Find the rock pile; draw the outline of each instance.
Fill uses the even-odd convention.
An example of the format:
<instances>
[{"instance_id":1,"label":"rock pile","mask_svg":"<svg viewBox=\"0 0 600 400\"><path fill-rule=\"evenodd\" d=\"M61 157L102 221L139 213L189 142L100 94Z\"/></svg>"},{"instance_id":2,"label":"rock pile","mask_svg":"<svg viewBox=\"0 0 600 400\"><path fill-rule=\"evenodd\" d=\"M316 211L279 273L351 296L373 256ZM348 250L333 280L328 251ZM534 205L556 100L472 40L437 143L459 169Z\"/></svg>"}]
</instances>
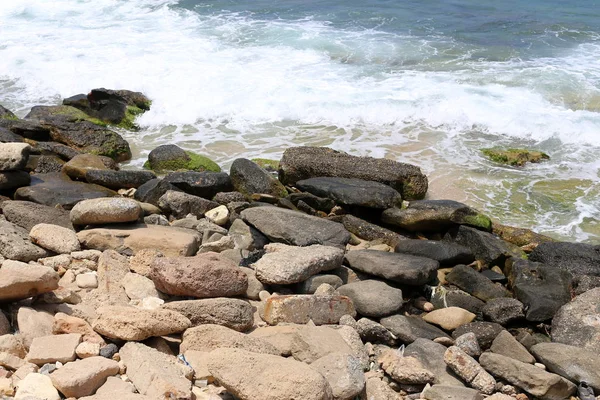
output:
<instances>
[{"instance_id":1,"label":"rock pile","mask_svg":"<svg viewBox=\"0 0 600 400\"><path fill-rule=\"evenodd\" d=\"M600 393L600 257L599 246L557 242L532 232L496 224L475 209L456 201L424 199L428 181L418 167L387 160L353 156L323 148L300 147L287 150L280 162L278 179L252 160L236 159L229 174L195 154L169 144L153 151L147 165L162 176L150 171L119 170L116 162L128 158L129 148L110 127L135 128L134 116L149 108L150 102L140 93L99 89L67 99L62 107L35 107L26 119L0 119L0 277L0 397L10 399L156 400L160 399L365 400L571 399L592 400Z\"/></svg>"}]
</instances>

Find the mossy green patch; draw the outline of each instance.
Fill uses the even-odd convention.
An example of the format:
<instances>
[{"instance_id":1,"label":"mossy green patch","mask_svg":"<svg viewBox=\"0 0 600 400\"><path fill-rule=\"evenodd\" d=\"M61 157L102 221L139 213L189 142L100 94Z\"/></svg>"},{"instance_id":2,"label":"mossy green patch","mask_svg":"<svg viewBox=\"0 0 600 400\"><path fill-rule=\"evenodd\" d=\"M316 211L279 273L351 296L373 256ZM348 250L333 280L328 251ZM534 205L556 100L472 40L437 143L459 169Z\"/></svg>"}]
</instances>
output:
<instances>
[{"instance_id":1,"label":"mossy green patch","mask_svg":"<svg viewBox=\"0 0 600 400\"><path fill-rule=\"evenodd\" d=\"M132 130L139 130L139 126L135 122L136 117L141 114L143 114L146 110L143 109L136 106L127 106L126 111L126 115L122 120L117 126L125 129Z\"/></svg>"},{"instance_id":2,"label":"mossy green patch","mask_svg":"<svg viewBox=\"0 0 600 400\"><path fill-rule=\"evenodd\" d=\"M221 167L213 161L207 157L190 152L186 151L191 160L189 161L187 169L198 171L202 171L221 172Z\"/></svg>"},{"instance_id":3,"label":"mossy green patch","mask_svg":"<svg viewBox=\"0 0 600 400\"><path fill-rule=\"evenodd\" d=\"M221 172L220 166L207 157L188 151L185 151L189 158L189 159L180 158L166 161L151 165L149 161L146 161L143 166L144 168L153 170L157 172L170 171L195 171L200 172L204 171L215 172Z\"/></svg>"},{"instance_id":4,"label":"mossy green patch","mask_svg":"<svg viewBox=\"0 0 600 400\"><path fill-rule=\"evenodd\" d=\"M550 158L548 155L542 152L523 149L505 149L507 150L487 148L481 150L483 154L491 160L495 162L513 166L523 166L528 162L537 163Z\"/></svg>"},{"instance_id":5,"label":"mossy green patch","mask_svg":"<svg viewBox=\"0 0 600 400\"><path fill-rule=\"evenodd\" d=\"M490 231L492 230L492 222L490 218L483 214L478 214L474 215L467 215L462 218L465 224L483 229L483 230Z\"/></svg>"},{"instance_id":6,"label":"mossy green patch","mask_svg":"<svg viewBox=\"0 0 600 400\"><path fill-rule=\"evenodd\" d=\"M101 126L106 127L107 123L97 118L92 117L80 110L74 107L62 105L51 107L48 111L49 115L61 115L67 117L70 122L79 122L86 121Z\"/></svg>"},{"instance_id":7,"label":"mossy green patch","mask_svg":"<svg viewBox=\"0 0 600 400\"><path fill-rule=\"evenodd\" d=\"M277 172L279 168L279 161L277 160L261 158L255 158L250 160L252 161L269 172Z\"/></svg>"},{"instance_id":8,"label":"mossy green patch","mask_svg":"<svg viewBox=\"0 0 600 400\"><path fill-rule=\"evenodd\" d=\"M12 114L8 114L1 116L0 119L11 120L19 120L19 119L16 115Z\"/></svg>"}]
</instances>

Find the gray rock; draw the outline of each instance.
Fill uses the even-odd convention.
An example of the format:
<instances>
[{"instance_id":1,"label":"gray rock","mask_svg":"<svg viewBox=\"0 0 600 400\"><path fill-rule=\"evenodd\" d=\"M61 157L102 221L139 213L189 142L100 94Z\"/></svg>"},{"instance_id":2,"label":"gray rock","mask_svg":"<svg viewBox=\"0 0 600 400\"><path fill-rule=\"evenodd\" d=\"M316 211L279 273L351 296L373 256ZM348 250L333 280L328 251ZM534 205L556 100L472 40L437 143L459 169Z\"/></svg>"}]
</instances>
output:
<instances>
[{"instance_id":1,"label":"gray rock","mask_svg":"<svg viewBox=\"0 0 600 400\"><path fill-rule=\"evenodd\" d=\"M454 241L459 244L471 249L477 260L481 260L489 266L497 265L503 267L506 259L514 255L514 251L510 248L508 243L502 240L490 233L481 231L467 226L461 225L458 229L454 236Z\"/></svg>"},{"instance_id":2,"label":"gray rock","mask_svg":"<svg viewBox=\"0 0 600 400\"><path fill-rule=\"evenodd\" d=\"M79 241L74 231L57 225L47 224L38 224L33 227L30 232L31 241L35 244L41 247L57 254L69 254L75 251L79 251L81 250Z\"/></svg>"},{"instance_id":3,"label":"gray rock","mask_svg":"<svg viewBox=\"0 0 600 400\"><path fill-rule=\"evenodd\" d=\"M585 349L560 343L540 343L533 346L531 350L535 357L546 366L548 370L576 383L585 382L599 393L600 391L600 361L600 357L598 354Z\"/></svg>"},{"instance_id":4,"label":"gray rock","mask_svg":"<svg viewBox=\"0 0 600 400\"><path fill-rule=\"evenodd\" d=\"M485 305L482 310L484 317L492 322L498 323L504 326L512 322L520 320L525 318L525 315L523 311L524 305L519 300L511 298L506 298L502 297L489 300Z\"/></svg>"},{"instance_id":5,"label":"gray rock","mask_svg":"<svg viewBox=\"0 0 600 400\"><path fill-rule=\"evenodd\" d=\"M463 383L447 365L444 361L444 355L447 347L428 339L422 338L418 338L406 347L404 353L405 355L415 357L428 369L435 374L434 384L439 385L447 385L455 387L464 387Z\"/></svg>"},{"instance_id":6,"label":"gray rock","mask_svg":"<svg viewBox=\"0 0 600 400\"><path fill-rule=\"evenodd\" d=\"M139 186L136 191L134 195L135 199L141 202L148 203L154 205L158 205L159 200L166 192L171 190L180 191L180 190L164 179L160 179L152 179Z\"/></svg>"},{"instance_id":7,"label":"gray rock","mask_svg":"<svg viewBox=\"0 0 600 400\"><path fill-rule=\"evenodd\" d=\"M458 375L472 387L488 395L492 394L495 390L496 382L494 378L477 363L477 361L456 346L451 346L445 351L444 360L447 365Z\"/></svg>"},{"instance_id":8,"label":"gray rock","mask_svg":"<svg viewBox=\"0 0 600 400\"><path fill-rule=\"evenodd\" d=\"M153 214L144 217L144 223L147 225L153 225L168 226L170 225L168 220L165 216L158 214Z\"/></svg>"},{"instance_id":9,"label":"gray rock","mask_svg":"<svg viewBox=\"0 0 600 400\"><path fill-rule=\"evenodd\" d=\"M504 330L499 333L492 343L490 349L493 353L500 354L525 363L532 364L536 363L535 359L520 342L511 335L508 331Z\"/></svg>"},{"instance_id":10,"label":"gray rock","mask_svg":"<svg viewBox=\"0 0 600 400\"><path fill-rule=\"evenodd\" d=\"M136 188L151 180L156 178L155 174L149 171L125 170L116 171L110 170L90 170L85 173L85 178L88 183L96 184L115 190L121 189Z\"/></svg>"},{"instance_id":11,"label":"gray rock","mask_svg":"<svg viewBox=\"0 0 600 400\"><path fill-rule=\"evenodd\" d=\"M0 171L0 190L4 190L20 188L26 186L28 186L31 182L31 177L27 172L23 171Z\"/></svg>"},{"instance_id":12,"label":"gray rock","mask_svg":"<svg viewBox=\"0 0 600 400\"><path fill-rule=\"evenodd\" d=\"M428 400L484 400L483 396L478 390L462 387L443 385L438 384L425 389L422 394L422 398Z\"/></svg>"},{"instance_id":13,"label":"gray rock","mask_svg":"<svg viewBox=\"0 0 600 400\"><path fill-rule=\"evenodd\" d=\"M246 222L252 225L266 236L273 241L299 246L306 246L314 244L320 244L328 246L341 247L345 246L350 240L350 235L341 224L329 221L295 211L272 207L253 207L242 211L241 216Z\"/></svg>"},{"instance_id":14,"label":"gray rock","mask_svg":"<svg viewBox=\"0 0 600 400\"><path fill-rule=\"evenodd\" d=\"M1 127L0 128L0 143L20 143L24 142L24 138L21 136L16 134L5 128Z\"/></svg>"},{"instance_id":15,"label":"gray rock","mask_svg":"<svg viewBox=\"0 0 600 400\"><path fill-rule=\"evenodd\" d=\"M241 158L234 160L231 166L230 173L231 180L235 189L244 195L249 196L255 193L266 194L278 197L285 197L287 192L284 186L268 172L255 163L245 158Z\"/></svg>"},{"instance_id":16,"label":"gray rock","mask_svg":"<svg viewBox=\"0 0 600 400\"><path fill-rule=\"evenodd\" d=\"M222 172L197 172L190 171L186 172L174 172L167 175L164 180L170 183L174 186L183 191L190 194L207 199L212 199L217 193L231 191L233 188L229 174Z\"/></svg>"},{"instance_id":17,"label":"gray rock","mask_svg":"<svg viewBox=\"0 0 600 400\"><path fill-rule=\"evenodd\" d=\"M337 268L342 265L344 255L344 251L338 248L334 247L318 245L313 245L305 247L291 246L279 243L265 245L266 252L254 265L257 279L266 284L291 284L301 282L320 272L331 270Z\"/></svg>"},{"instance_id":18,"label":"gray rock","mask_svg":"<svg viewBox=\"0 0 600 400\"><path fill-rule=\"evenodd\" d=\"M367 318L362 318L354 322L355 328L359 334L363 342L380 343L390 346L396 346L396 339L394 335L382 325ZM340 324L342 324L342 320L340 320ZM350 318L350 316L344 316Z\"/></svg>"},{"instance_id":19,"label":"gray rock","mask_svg":"<svg viewBox=\"0 0 600 400\"><path fill-rule=\"evenodd\" d=\"M2 212L8 221L23 228L28 232L36 225L42 223L49 223L74 230L73 225L71 224L69 212L58 208L47 206L26 201L6 201L1 204Z\"/></svg>"},{"instance_id":20,"label":"gray rock","mask_svg":"<svg viewBox=\"0 0 600 400\"><path fill-rule=\"evenodd\" d=\"M395 247L395 252L404 254L408 254L416 256L425 257L438 261L440 265L451 266L458 264L468 264L474 261L475 257L470 249L464 246L455 243L449 242L429 240L407 239L399 242Z\"/></svg>"},{"instance_id":21,"label":"gray rock","mask_svg":"<svg viewBox=\"0 0 600 400\"><path fill-rule=\"evenodd\" d=\"M158 199L158 206L164 211L176 218L183 218L190 213L199 218L204 217L204 213L218 206L218 203L196 196L178 191L168 190Z\"/></svg>"},{"instance_id":22,"label":"gray rock","mask_svg":"<svg viewBox=\"0 0 600 400\"><path fill-rule=\"evenodd\" d=\"M237 218L232 223L228 233L233 238L236 248L243 249L251 251L264 248L262 247L270 241L265 236L256 229L246 224L241 218Z\"/></svg>"},{"instance_id":23,"label":"gray rock","mask_svg":"<svg viewBox=\"0 0 600 400\"><path fill-rule=\"evenodd\" d=\"M416 166L385 159L377 159L369 157L357 157L322 147L294 147L286 150L280 162L279 169L279 178L282 183L292 185L301 180L316 177L331 177L354 178L383 183L389 185L401 193L402 197L408 200L421 198L425 196L428 186L427 178Z\"/></svg>"},{"instance_id":24,"label":"gray rock","mask_svg":"<svg viewBox=\"0 0 600 400\"><path fill-rule=\"evenodd\" d=\"M506 381L511 384L518 387L543 400L562 400L567 398L575 392L576 387L569 381L555 374L549 373L534 365L528 364L497 354L487 352L482 354L479 360L482 367L496 377Z\"/></svg>"},{"instance_id":25,"label":"gray rock","mask_svg":"<svg viewBox=\"0 0 600 400\"><path fill-rule=\"evenodd\" d=\"M298 292L302 294L312 294L316 291L319 286L323 284L327 284L331 286L336 289L343 285L343 281L339 276L330 274L317 274L298 284Z\"/></svg>"},{"instance_id":26,"label":"gray rock","mask_svg":"<svg viewBox=\"0 0 600 400\"><path fill-rule=\"evenodd\" d=\"M352 300L358 314L369 317L379 318L387 316L396 312L401 308L403 304L402 291L389 285L384 282L375 280L365 280L363 281L355 282L344 285L338 288L338 292L343 295L347 296Z\"/></svg>"},{"instance_id":27,"label":"gray rock","mask_svg":"<svg viewBox=\"0 0 600 400\"><path fill-rule=\"evenodd\" d=\"M70 212L71 222L75 225L99 225L113 223L121 223L137 221L142 213L142 209L138 202L132 199L124 198L100 198L94 199L84 200L76 204Z\"/></svg>"},{"instance_id":28,"label":"gray rock","mask_svg":"<svg viewBox=\"0 0 600 400\"><path fill-rule=\"evenodd\" d=\"M510 297L510 293L503 287L494 283L488 278L469 267L464 265L456 265L449 274L446 275L446 280L450 283L458 287L468 293L484 301L486 301L501 297Z\"/></svg>"},{"instance_id":29,"label":"gray rock","mask_svg":"<svg viewBox=\"0 0 600 400\"><path fill-rule=\"evenodd\" d=\"M491 345L493 341L504 328L497 323L476 321L468 324L465 324L456 329L452 334L453 338L457 338L468 332L473 332L476 336L479 344L482 350L488 349Z\"/></svg>"},{"instance_id":30,"label":"gray rock","mask_svg":"<svg viewBox=\"0 0 600 400\"><path fill-rule=\"evenodd\" d=\"M102 160L99 156L91 154L79 154L65 164L62 171L72 179L81 180L85 179L86 172L93 170L106 170L107 168Z\"/></svg>"},{"instance_id":31,"label":"gray rock","mask_svg":"<svg viewBox=\"0 0 600 400\"><path fill-rule=\"evenodd\" d=\"M265 290L265 286L256 278L254 270L250 268L244 267L239 268L247 275L248 281L248 287L245 294L245 297L252 300L260 300L259 293L264 290Z\"/></svg>"},{"instance_id":32,"label":"gray rock","mask_svg":"<svg viewBox=\"0 0 600 400\"><path fill-rule=\"evenodd\" d=\"M552 321L552 341L579 347L586 349L591 352L600 352L600 312L597 305L600 304L600 288L596 288L576 297L573 301L562 306L555 315Z\"/></svg>"},{"instance_id":33,"label":"gray rock","mask_svg":"<svg viewBox=\"0 0 600 400\"><path fill-rule=\"evenodd\" d=\"M233 202L244 202L246 201L246 197L242 194L236 191L232 191L234 192L220 192L215 195L212 200L222 205L226 205Z\"/></svg>"},{"instance_id":34,"label":"gray rock","mask_svg":"<svg viewBox=\"0 0 600 400\"><path fill-rule=\"evenodd\" d=\"M449 288L451 289L446 289L446 287L440 285L435 288L435 290L430 300L436 309L448 307L459 307L467 310L479 316L482 316L482 310L485 304L484 302L473 296L459 289Z\"/></svg>"},{"instance_id":35,"label":"gray rock","mask_svg":"<svg viewBox=\"0 0 600 400\"><path fill-rule=\"evenodd\" d=\"M225 326L234 330L242 332L246 331L252 327L254 323L254 307L247 302L239 299L223 298L215 298L211 299L175 301L164 304L161 308L175 311L187 317L191 322L193 327L204 324L213 324Z\"/></svg>"},{"instance_id":36,"label":"gray rock","mask_svg":"<svg viewBox=\"0 0 600 400\"><path fill-rule=\"evenodd\" d=\"M357 250L346 253L346 260L351 268L396 282L408 285L420 286L430 281L435 277L439 264L436 260L404 254L392 253L373 250Z\"/></svg>"},{"instance_id":37,"label":"gray rock","mask_svg":"<svg viewBox=\"0 0 600 400\"><path fill-rule=\"evenodd\" d=\"M545 243L540 243L529 256L530 261L540 262L549 266L566 270L575 275L585 275L600 276L600 246L583 243L557 242L549 242Z\"/></svg>"},{"instance_id":38,"label":"gray rock","mask_svg":"<svg viewBox=\"0 0 600 400\"><path fill-rule=\"evenodd\" d=\"M575 295L579 295L588 291L595 288L600 287L600 276L579 275L573 278L572 284Z\"/></svg>"},{"instance_id":39,"label":"gray rock","mask_svg":"<svg viewBox=\"0 0 600 400\"><path fill-rule=\"evenodd\" d=\"M350 214L346 214L339 217L338 218L347 230L363 240L371 241L378 240L392 247L394 247L400 242L407 238L395 232L364 220Z\"/></svg>"},{"instance_id":40,"label":"gray rock","mask_svg":"<svg viewBox=\"0 0 600 400\"><path fill-rule=\"evenodd\" d=\"M419 338L423 338L431 340L438 338L450 338L447 334L438 328L426 322L421 317L413 316L394 315L389 317L381 319L380 323L399 339L401 341L405 343L411 343Z\"/></svg>"},{"instance_id":41,"label":"gray rock","mask_svg":"<svg viewBox=\"0 0 600 400\"><path fill-rule=\"evenodd\" d=\"M365 375L362 370L360 360L350 354L342 353L332 353L313 362L310 367L325 377L332 389L333 398L341 400L346 399L352 399L361 393L366 384Z\"/></svg>"},{"instance_id":42,"label":"gray rock","mask_svg":"<svg viewBox=\"0 0 600 400\"><path fill-rule=\"evenodd\" d=\"M26 262L33 261L49 256L49 253L45 250L31 243L29 236L29 232L18 226L7 221L0 220L0 254L7 259Z\"/></svg>"},{"instance_id":43,"label":"gray rock","mask_svg":"<svg viewBox=\"0 0 600 400\"><path fill-rule=\"evenodd\" d=\"M61 172L65 164L65 162L57 156L53 155L31 155L25 168L25 171L36 174L41 174L57 172Z\"/></svg>"}]
</instances>

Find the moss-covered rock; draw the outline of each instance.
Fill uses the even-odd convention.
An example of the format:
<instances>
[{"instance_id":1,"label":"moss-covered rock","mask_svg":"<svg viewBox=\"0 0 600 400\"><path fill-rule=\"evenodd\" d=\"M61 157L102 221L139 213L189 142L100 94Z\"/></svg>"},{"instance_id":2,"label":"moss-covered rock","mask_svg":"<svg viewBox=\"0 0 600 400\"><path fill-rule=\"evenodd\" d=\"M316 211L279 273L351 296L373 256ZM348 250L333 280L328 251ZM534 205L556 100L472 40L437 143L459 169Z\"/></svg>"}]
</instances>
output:
<instances>
[{"instance_id":1,"label":"moss-covered rock","mask_svg":"<svg viewBox=\"0 0 600 400\"><path fill-rule=\"evenodd\" d=\"M66 122L73 123L85 121L104 127L108 125L99 119L92 117L84 112L74 107L65 105L60 105L58 106L36 106L32 108L30 112L25 118L26 119L41 120L39 121L50 123L50 124L55 123Z\"/></svg>"},{"instance_id":2,"label":"moss-covered rock","mask_svg":"<svg viewBox=\"0 0 600 400\"><path fill-rule=\"evenodd\" d=\"M546 236L535 232L529 229L513 227L497 223L493 223L493 233L497 235L507 242L512 243L518 246L523 246L536 245L545 242L552 242L556 240Z\"/></svg>"},{"instance_id":3,"label":"moss-covered rock","mask_svg":"<svg viewBox=\"0 0 600 400\"><path fill-rule=\"evenodd\" d=\"M18 118L16 115L6 108L0 105L0 119L6 119L13 120L17 120Z\"/></svg>"},{"instance_id":4,"label":"moss-covered rock","mask_svg":"<svg viewBox=\"0 0 600 400\"><path fill-rule=\"evenodd\" d=\"M148 157L148 161L144 164L144 168L152 170L159 173L170 171L195 171L200 172L204 171L217 172L221 172L221 168L213 161L207 157L188 151L182 149L175 145L163 145L152 150Z\"/></svg>"},{"instance_id":5,"label":"moss-covered rock","mask_svg":"<svg viewBox=\"0 0 600 400\"><path fill-rule=\"evenodd\" d=\"M279 168L279 160L268 159L264 158L255 158L250 160L252 161L264 169L268 172L277 172Z\"/></svg>"},{"instance_id":6,"label":"moss-covered rock","mask_svg":"<svg viewBox=\"0 0 600 400\"><path fill-rule=\"evenodd\" d=\"M528 162L537 163L550 158L548 155L542 152L523 149L499 149L488 148L480 150L486 157L495 162L512 166L523 166Z\"/></svg>"}]
</instances>

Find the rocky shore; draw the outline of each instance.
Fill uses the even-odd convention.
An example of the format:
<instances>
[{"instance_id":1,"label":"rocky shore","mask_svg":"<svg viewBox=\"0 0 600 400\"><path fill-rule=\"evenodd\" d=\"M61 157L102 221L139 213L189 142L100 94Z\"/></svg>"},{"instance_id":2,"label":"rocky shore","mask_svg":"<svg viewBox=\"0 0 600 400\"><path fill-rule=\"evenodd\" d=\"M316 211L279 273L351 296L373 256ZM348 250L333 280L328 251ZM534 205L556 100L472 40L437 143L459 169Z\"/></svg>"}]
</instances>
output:
<instances>
[{"instance_id":1,"label":"rocky shore","mask_svg":"<svg viewBox=\"0 0 600 400\"><path fill-rule=\"evenodd\" d=\"M88 400L219 400L353 400L600 399L600 327L600 247L588 244L559 242L531 231L502 225L469 206L452 200L426 198L428 179L417 166L381 159L353 156L326 148L291 147L279 161L235 159L228 174L210 159L169 144L151 151L144 170L119 169L119 163L132 157L128 143L113 129L137 129L134 118L152 105L143 94L121 90L96 89L64 100L63 106L35 106L23 120L0 106L0 398L23 400L83 399Z\"/></svg>"}]
</instances>

